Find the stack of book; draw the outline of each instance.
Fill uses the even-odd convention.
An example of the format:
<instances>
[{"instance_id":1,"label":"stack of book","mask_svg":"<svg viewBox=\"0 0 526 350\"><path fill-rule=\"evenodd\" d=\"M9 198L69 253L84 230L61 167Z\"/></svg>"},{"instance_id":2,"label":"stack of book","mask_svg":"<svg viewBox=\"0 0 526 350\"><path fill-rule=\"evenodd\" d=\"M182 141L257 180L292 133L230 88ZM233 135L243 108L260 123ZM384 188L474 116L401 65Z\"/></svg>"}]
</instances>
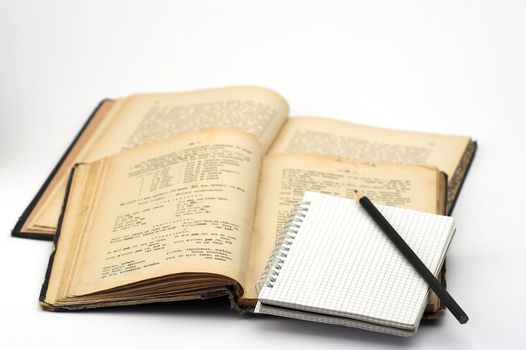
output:
<instances>
[{"instance_id":1,"label":"stack of book","mask_svg":"<svg viewBox=\"0 0 526 350\"><path fill-rule=\"evenodd\" d=\"M101 307L228 296L237 311L253 311L257 301L256 285L275 246L277 237L295 204L301 200L305 191L320 192L341 197L353 198L356 187L376 203L444 215L451 213L476 150L476 144L470 137L390 130L317 117L289 117L289 106L281 96L267 89L255 87L233 87L174 94L140 94L121 99L102 101L72 143L21 217L12 232L14 236L55 240L40 298L41 306L47 310L74 310ZM423 317L436 318L445 312L439 298L430 292ZM437 274L445 285L445 268L443 264Z\"/></svg>"}]
</instances>

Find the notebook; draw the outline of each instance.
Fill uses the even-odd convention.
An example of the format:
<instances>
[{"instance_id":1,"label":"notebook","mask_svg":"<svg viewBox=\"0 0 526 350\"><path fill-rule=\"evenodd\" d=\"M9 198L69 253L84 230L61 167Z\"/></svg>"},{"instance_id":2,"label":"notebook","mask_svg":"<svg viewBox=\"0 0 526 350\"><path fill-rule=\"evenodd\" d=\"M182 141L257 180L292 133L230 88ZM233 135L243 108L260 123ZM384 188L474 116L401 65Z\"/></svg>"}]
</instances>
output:
<instances>
[{"instance_id":1,"label":"notebook","mask_svg":"<svg viewBox=\"0 0 526 350\"><path fill-rule=\"evenodd\" d=\"M276 246L258 286L258 302L254 312L298 319L353 327L402 336L410 336L416 333L425 307L429 289L426 283L359 204L354 200L306 191L302 202L295 208L277 241ZM401 208L379 205L375 205L430 270L437 277L455 229L453 218Z\"/></svg>"}]
</instances>

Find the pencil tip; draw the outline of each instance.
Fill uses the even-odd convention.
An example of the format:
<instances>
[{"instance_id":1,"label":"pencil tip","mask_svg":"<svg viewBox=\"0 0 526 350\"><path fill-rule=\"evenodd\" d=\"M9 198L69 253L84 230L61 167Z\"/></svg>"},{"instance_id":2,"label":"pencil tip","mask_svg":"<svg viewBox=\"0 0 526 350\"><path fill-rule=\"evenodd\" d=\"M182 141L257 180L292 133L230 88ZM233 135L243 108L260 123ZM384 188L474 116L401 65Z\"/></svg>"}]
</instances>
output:
<instances>
[{"instance_id":1,"label":"pencil tip","mask_svg":"<svg viewBox=\"0 0 526 350\"><path fill-rule=\"evenodd\" d=\"M355 200L360 200L363 196L358 190L354 189L354 192Z\"/></svg>"},{"instance_id":2,"label":"pencil tip","mask_svg":"<svg viewBox=\"0 0 526 350\"><path fill-rule=\"evenodd\" d=\"M464 324L468 322L469 318L467 315L462 315L459 320L461 324Z\"/></svg>"}]
</instances>

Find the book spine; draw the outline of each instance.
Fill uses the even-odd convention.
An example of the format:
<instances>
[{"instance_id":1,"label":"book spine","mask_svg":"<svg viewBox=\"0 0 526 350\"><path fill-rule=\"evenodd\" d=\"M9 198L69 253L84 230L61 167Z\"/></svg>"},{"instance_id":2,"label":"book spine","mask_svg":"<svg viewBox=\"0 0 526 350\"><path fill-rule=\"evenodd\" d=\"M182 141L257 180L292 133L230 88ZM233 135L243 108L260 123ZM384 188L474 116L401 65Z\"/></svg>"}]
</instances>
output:
<instances>
[{"instance_id":1,"label":"book spine","mask_svg":"<svg viewBox=\"0 0 526 350\"><path fill-rule=\"evenodd\" d=\"M275 246L269 258L262 274L256 285L256 290L258 294L263 287L272 288L278 276L287 256L293 242L304 219L309 208L310 202L304 201L295 205L286 222L277 237L276 240Z\"/></svg>"}]
</instances>

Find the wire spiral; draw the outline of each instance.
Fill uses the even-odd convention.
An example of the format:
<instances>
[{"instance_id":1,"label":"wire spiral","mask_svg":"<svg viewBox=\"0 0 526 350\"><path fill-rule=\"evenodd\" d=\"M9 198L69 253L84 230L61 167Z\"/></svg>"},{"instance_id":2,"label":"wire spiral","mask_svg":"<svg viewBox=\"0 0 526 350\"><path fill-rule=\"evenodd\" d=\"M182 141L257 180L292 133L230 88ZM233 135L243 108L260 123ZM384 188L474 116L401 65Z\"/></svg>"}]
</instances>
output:
<instances>
[{"instance_id":1,"label":"wire spiral","mask_svg":"<svg viewBox=\"0 0 526 350\"><path fill-rule=\"evenodd\" d=\"M264 270L255 287L258 294L264 286L271 288L273 287L294 240L302 223L311 202L301 202L296 204L290 214L288 219L282 229L276 240L275 246L265 266Z\"/></svg>"}]
</instances>

